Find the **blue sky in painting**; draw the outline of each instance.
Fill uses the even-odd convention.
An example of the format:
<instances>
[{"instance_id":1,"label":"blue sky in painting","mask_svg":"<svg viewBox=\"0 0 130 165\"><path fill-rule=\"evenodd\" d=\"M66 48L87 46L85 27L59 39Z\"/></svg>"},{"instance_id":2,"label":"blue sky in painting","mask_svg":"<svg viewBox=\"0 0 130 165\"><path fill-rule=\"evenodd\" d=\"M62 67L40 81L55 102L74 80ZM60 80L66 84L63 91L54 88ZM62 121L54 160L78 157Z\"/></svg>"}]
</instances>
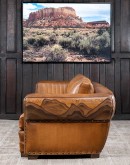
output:
<instances>
[{"instance_id":1,"label":"blue sky in painting","mask_svg":"<svg viewBox=\"0 0 130 165\"><path fill-rule=\"evenodd\" d=\"M23 19L27 19L30 13L38 10L44 8L55 7L53 8L64 7L71 7L75 9L77 16L81 17L84 20L82 21L89 22L94 21L105 20L110 23L110 4L104 4L106 3L102 4L101 3L95 4L84 4L86 3L82 4L70 3L23 3Z\"/></svg>"}]
</instances>

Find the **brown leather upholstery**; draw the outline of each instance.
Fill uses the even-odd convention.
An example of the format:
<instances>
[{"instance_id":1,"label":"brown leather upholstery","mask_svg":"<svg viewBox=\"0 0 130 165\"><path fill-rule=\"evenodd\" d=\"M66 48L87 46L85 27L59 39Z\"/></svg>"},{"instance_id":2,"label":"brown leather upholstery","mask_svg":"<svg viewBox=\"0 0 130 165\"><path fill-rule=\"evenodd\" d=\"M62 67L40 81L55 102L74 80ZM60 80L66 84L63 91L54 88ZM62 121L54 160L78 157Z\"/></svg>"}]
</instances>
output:
<instances>
[{"instance_id":1,"label":"brown leather upholstery","mask_svg":"<svg viewBox=\"0 0 130 165\"><path fill-rule=\"evenodd\" d=\"M78 92L78 93L82 94L86 93L84 94L89 94L94 93L94 89L92 83L90 83L82 82L79 87Z\"/></svg>"},{"instance_id":2,"label":"brown leather upholstery","mask_svg":"<svg viewBox=\"0 0 130 165\"><path fill-rule=\"evenodd\" d=\"M62 154L60 155L67 154L65 155L74 154L95 154L100 153L103 147L106 140L106 135L107 137L109 127L109 123L27 123L26 126L26 138L27 136L25 143L25 153L28 153L32 155L37 155L41 154L44 155L49 155L54 154L52 155ZM34 132L36 132L36 133L34 137Z\"/></svg>"},{"instance_id":3,"label":"brown leather upholstery","mask_svg":"<svg viewBox=\"0 0 130 165\"><path fill-rule=\"evenodd\" d=\"M66 121L78 121L85 120L83 121L92 120L110 120L113 115L114 111L114 99L113 95L107 94L93 94L89 95L83 94L77 94L75 95L69 94L54 95L46 94L48 95L36 94L30 94L32 95L27 95L27 96L24 101L25 109L26 107L26 113L25 111L26 116L25 120L37 120L47 121L45 120L54 121L54 120L59 121L63 120Z\"/></svg>"},{"instance_id":4,"label":"brown leather upholstery","mask_svg":"<svg viewBox=\"0 0 130 165\"><path fill-rule=\"evenodd\" d=\"M24 113L20 116L19 121L19 126L20 130L24 130Z\"/></svg>"},{"instance_id":5,"label":"brown leather upholstery","mask_svg":"<svg viewBox=\"0 0 130 165\"><path fill-rule=\"evenodd\" d=\"M36 86L36 93L47 94L62 94L66 93L66 89L68 82L66 81L58 82L60 81L41 81L37 83Z\"/></svg>"},{"instance_id":6,"label":"brown leather upholstery","mask_svg":"<svg viewBox=\"0 0 130 165\"><path fill-rule=\"evenodd\" d=\"M30 94L25 97L24 102L24 114L20 116L19 122L20 132L19 130L20 144L20 152L25 155L47 155L54 154L52 155L61 154L59 155L68 154L98 154L101 152L106 140L108 133L111 118L113 117L115 110L115 99L113 94L110 90L98 83L92 82L91 84L94 89L94 93L86 94L82 93L83 91L75 94L67 93L67 89L69 82L46 81L42 81L36 84L36 93Z\"/></svg>"},{"instance_id":7,"label":"brown leather upholstery","mask_svg":"<svg viewBox=\"0 0 130 165\"><path fill-rule=\"evenodd\" d=\"M20 130L19 133L19 139L20 143L19 141L20 152L23 153L24 153L24 145L25 147L24 142L25 144L24 137L24 131Z\"/></svg>"},{"instance_id":8,"label":"brown leather upholstery","mask_svg":"<svg viewBox=\"0 0 130 165\"><path fill-rule=\"evenodd\" d=\"M67 93L74 94L80 93L87 94L94 93L94 89L90 79L89 79L86 77L80 74L77 75L68 83L67 88ZM84 85L86 86L85 91L84 89Z\"/></svg>"}]
</instances>

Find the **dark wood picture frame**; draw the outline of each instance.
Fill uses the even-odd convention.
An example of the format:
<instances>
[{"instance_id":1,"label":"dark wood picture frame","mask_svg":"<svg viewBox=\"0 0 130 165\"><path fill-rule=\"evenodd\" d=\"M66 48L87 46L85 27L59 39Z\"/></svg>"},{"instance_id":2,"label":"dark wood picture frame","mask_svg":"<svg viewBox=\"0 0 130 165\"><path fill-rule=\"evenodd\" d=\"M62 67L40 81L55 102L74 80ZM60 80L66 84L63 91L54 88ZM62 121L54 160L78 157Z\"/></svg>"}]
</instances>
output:
<instances>
[{"instance_id":1,"label":"dark wood picture frame","mask_svg":"<svg viewBox=\"0 0 130 165\"><path fill-rule=\"evenodd\" d=\"M53 28L53 32L50 33L53 35L49 36L49 41L46 39L48 36L39 38L31 37L26 41L25 41L24 37L25 33L24 32L24 27L26 23L27 28L31 29L30 32L32 29L30 28L35 28L36 30L36 23L41 20L40 19L33 22L34 21L30 22L29 23L30 20L23 21L22 26L23 37L22 38L23 44L22 48L23 56L23 62L57 62L86 62L90 62L94 63L101 62L111 62L111 17L112 13L111 8L111 3L105 2L101 3L71 3L71 4L76 5L83 4L90 5L99 5L105 4L110 5L110 23L107 27L103 26L107 24L105 21L101 22L96 21L87 23L83 22L84 24L88 24L87 27L84 31L87 29L89 31L89 27L91 23L96 25L92 25L90 29L95 29L97 28L102 34L104 29L109 32L109 39L106 41L99 40L100 37L103 37L101 36L97 36L97 38L91 39L93 37L89 37L90 42L91 46L86 47L85 43L82 41L87 42L84 34L83 34L81 39L79 39L78 43L76 37L80 38L80 35L78 36L78 32L80 34L80 31L77 32L77 29L83 27L76 27L77 25L75 27L59 27L60 25L55 26L51 27L51 22L48 27L44 27L44 29L48 29L47 28L51 31ZM74 31L77 36L73 37L74 36L66 37L66 36L59 41L56 40L56 44L54 45L50 39L51 37L53 40L53 36L56 32L58 28L59 29L62 28L63 30L66 28L68 32L69 33L73 31ZM50 4L48 3L34 3L36 2L31 3L23 2L22 5L22 9L24 8L23 5L26 4ZM102 42L110 42L109 43L105 43L110 46L106 47L105 45L104 47ZM30 50L25 50L28 44L31 48L31 52ZM55 5L62 4L67 4L65 3L55 3ZM33 53L32 48L33 50L37 49L38 51L39 52L35 51ZM41 32L41 27L37 30ZM57 38L61 35L55 36L55 38ZM41 51L39 51L40 47L41 46L42 47ZM25 13L22 13L22 21L23 19L23 14ZM30 33L26 34L30 36ZM96 29L94 33L96 34ZM86 34L90 34L88 33L86 31ZM76 14L77 18L79 17ZM61 32L62 37L63 33ZM99 41L98 45L96 42L98 42ZM66 3L68 4L70 5L70 3ZM28 26L27 23L29 21ZM35 29L33 32L34 33Z\"/></svg>"}]
</instances>

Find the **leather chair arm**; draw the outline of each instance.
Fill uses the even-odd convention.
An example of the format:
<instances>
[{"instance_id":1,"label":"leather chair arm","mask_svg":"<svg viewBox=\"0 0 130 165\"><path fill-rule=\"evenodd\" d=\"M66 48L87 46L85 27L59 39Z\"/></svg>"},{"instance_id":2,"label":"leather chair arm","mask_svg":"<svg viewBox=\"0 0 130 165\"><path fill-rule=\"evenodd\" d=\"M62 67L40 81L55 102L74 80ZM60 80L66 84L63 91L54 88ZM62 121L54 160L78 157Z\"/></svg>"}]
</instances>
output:
<instances>
[{"instance_id":1,"label":"leather chair arm","mask_svg":"<svg viewBox=\"0 0 130 165\"><path fill-rule=\"evenodd\" d=\"M106 87L101 84L96 82L92 82L92 83L94 87L94 92L97 93L104 93L113 94L113 92Z\"/></svg>"},{"instance_id":2,"label":"leather chair arm","mask_svg":"<svg viewBox=\"0 0 130 165\"><path fill-rule=\"evenodd\" d=\"M88 121L92 120L97 121L108 121L112 118L115 111L115 99L113 94L101 93L87 94L62 94L58 95L46 94L46 95L35 93L33 94L27 95L24 101L25 120L46 121L69 121L67 120L74 121Z\"/></svg>"}]
</instances>

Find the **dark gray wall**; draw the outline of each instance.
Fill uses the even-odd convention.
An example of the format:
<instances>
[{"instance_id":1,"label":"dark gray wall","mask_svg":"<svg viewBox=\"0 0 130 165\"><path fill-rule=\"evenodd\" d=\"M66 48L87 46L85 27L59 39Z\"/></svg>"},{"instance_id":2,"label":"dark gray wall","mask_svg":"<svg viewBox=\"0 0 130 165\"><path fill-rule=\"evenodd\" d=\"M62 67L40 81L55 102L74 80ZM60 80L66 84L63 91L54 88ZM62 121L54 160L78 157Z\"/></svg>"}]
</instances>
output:
<instances>
[{"instance_id":1,"label":"dark gray wall","mask_svg":"<svg viewBox=\"0 0 130 165\"><path fill-rule=\"evenodd\" d=\"M61 1L55 0L56 1L48 0L48 2L100 2L112 2L112 62L108 64L100 64L78 63L48 63L50 64L44 63L22 63L22 51L21 28L21 0L0 0L0 118L17 119L22 112L22 100L25 95L33 91L34 91L35 83L40 80L67 80L71 79L74 75L78 73L82 73L90 78L94 81L100 82L112 90L115 94L117 102L117 105L115 119L130 119L130 1L128 0L81 0L65 0ZM37 0L36 2L46 2L43 0ZM34 2L33 0L28 1L26 2Z\"/></svg>"}]
</instances>

